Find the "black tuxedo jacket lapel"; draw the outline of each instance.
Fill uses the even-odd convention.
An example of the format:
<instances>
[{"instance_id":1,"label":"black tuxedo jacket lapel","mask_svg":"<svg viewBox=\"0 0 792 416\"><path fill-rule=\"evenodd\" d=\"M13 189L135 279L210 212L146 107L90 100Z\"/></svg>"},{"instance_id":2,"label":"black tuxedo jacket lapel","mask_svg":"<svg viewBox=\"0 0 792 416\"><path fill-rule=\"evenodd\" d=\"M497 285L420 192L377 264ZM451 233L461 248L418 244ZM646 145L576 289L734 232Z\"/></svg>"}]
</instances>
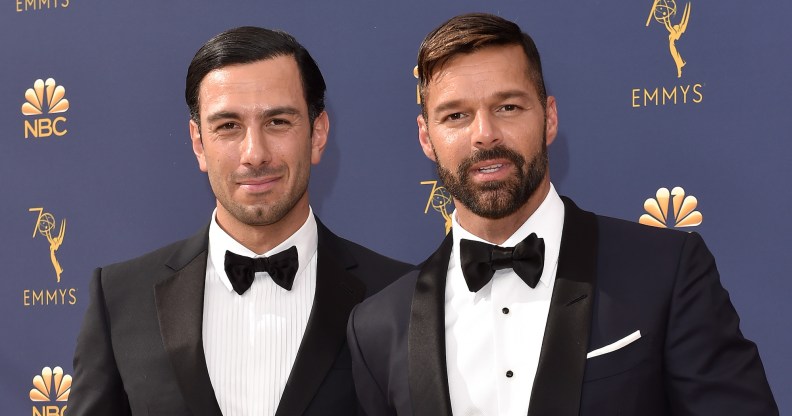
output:
<instances>
[{"instance_id":1,"label":"black tuxedo jacket lapel","mask_svg":"<svg viewBox=\"0 0 792 416\"><path fill-rule=\"evenodd\" d=\"M549 415L560 416L574 416L579 414L582 386L590 329L597 260L597 221L594 214L581 210L567 198L563 198L565 206L565 215L557 273L537 370L530 401L529 416Z\"/></svg>"},{"instance_id":2,"label":"black tuxedo jacket lapel","mask_svg":"<svg viewBox=\"0 0 792 416\"><path fill-rule=\"evenodd\" d=\"M578 416L590 327L597 254L597 224L595 216L576 207L570 200L564 198L565 216L557 274L535 381L531 397L529 415ZM445 322L444 317L446 276L453 243L450 233L440 247L421 267L412 301L408 343L409 387L415 416L452 415L451 410L445 352Z\"/></svg>"},{"instance_id":3,"label":"black tuxedo jacket lapel","mask_svg":"<svg viewBox=\"0 0 792 416\"><path fill-rule=\"evenodd\" d=\"M166 265L174 270L175 274L155 285L155 296L161 334L165 349L168 354L185 401L194 415L222 416L209 377L202 342L202 324L208 241L208 226L206 228L185 242L182 248L169 259Z\"/></svg>"},{"instance_id":4,"label":"black tuxedo jacket lapel","mask_svg":"<svg viewBox=\"0 0 792 416\"><path fill-rule=\"evenodd\" d=\"M422 264L417 280L412 302L408 339L408 381L414 416L452 416L447 373L445 338L445 321L444 316L446 279L453 242L451 233L449 233L437 251Z\"/></svg>"},{"instance_id":5,"label":"black tuxedo jacket lapel","mask_svg":"<svg viewBox=\"0 0 792 416\"><path fill-rule=\"evenodd\" d=\"M343 242L317 220L318 232L317 269L315 298L308 324L275 416L291 416L303 414L338 356L346 341L346 326L351 309L363 300L366 289L364 284L348 271L358 263L344 247Z\"/></svg>"}]
</instances>

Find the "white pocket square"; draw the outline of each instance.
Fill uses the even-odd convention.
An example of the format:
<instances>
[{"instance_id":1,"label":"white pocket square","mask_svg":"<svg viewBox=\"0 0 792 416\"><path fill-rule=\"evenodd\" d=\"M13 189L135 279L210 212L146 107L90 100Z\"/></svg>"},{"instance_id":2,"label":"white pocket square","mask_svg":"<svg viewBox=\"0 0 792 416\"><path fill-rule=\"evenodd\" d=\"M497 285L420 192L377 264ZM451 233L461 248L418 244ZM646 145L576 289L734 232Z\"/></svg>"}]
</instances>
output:
<instances>
[{"instance_id":1,"label":"white pocket square","mask_svg":"<svg viewBox=\"0 0 792 416\"><path fill-rule=\"evenodd\" d=\"M587 359L595 357L609 353L620 349L641 338L640 330L639 330L613 343L603 347L599 348L588 353L586 357Z\"/></svg>"}]
</instances>

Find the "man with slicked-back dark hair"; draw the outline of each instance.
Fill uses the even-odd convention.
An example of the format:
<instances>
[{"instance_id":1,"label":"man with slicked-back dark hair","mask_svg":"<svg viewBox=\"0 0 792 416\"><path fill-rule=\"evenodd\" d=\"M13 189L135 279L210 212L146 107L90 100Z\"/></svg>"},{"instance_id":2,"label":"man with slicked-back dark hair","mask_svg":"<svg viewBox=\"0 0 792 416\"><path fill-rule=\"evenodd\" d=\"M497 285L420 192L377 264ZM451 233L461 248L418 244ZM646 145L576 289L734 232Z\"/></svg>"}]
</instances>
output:
<instances>
[{"instance_id":1,"label":"man with slicked-back dark hair","mask_svg":"<svg viewBox=\"0 0 792 416\"><path fill-rule=\"evenodd\" d=\"M324 108L325 83L320 70L305 48L287 33L255 27L241 27L218 34L199 49L188 68L185 92L192 145L200 170L206 172L217 203L210 222L195 235L132 260L97 269L91 282L90 301L79 336L74 358L74 378L68 405L68 415L257 415L298 416L355 415L359 410L352 381L350 353L345 340L345 327L352 307L408 270L410 266L385 257L333 234L315 216L309 204L308 187L311 165L319 163L328 138L329 117Z\"/></svg>"},{"instance_id":2,"label":"man with slicked-back dark hair","mask_svg":"<svg viewBox=\"0 0 792 416\"><path fill-rule=\"evenodd\" d=\"M698 234L653 228L584 211L558 194L550 181L547 149L558 133L557 101L546 93L539 56L533 41L516 24L498 16L476 13L454 17L429 34L420 47L417 64L423 113L417 116L418 136L424 154L436 163L438 174L454 201L451 231L442 244L420 267L355 307L350 317L348 336L359 402L368 416L651 416L778 415L756 345L742 336L737 315L720 281L713 257Z\"/></svg>"}]
</instances>

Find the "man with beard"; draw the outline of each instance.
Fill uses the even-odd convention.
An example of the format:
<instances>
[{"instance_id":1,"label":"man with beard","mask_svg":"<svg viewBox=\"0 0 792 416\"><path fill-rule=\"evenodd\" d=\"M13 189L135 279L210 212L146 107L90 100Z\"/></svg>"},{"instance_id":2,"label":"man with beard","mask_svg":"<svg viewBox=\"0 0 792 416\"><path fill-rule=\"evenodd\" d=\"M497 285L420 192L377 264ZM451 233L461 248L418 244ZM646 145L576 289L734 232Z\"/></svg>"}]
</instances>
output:
<instances>
[{"instance_id":1,"label":"man with beard","mask_svg":"<svg viewBox=\"0 0 792 416\"><path fill-rule=\"evenodd\" d=\"M417 57L423 113L418 116L419 139L425 155L437 163L438 174L456 203L451 232L439 248L417 269L355 308L347 332L352 355L355 383L361 405L369 416L392 415L438 416L449 415L569 416L576 415L772 415L778 413L755 345L742 336L737 315L719 281L714 261L698 234L655 229L582 211L569 199L559 197L549 179L547 149L559 130L555 98L546 94L539 56L532 39L515 24L493 15L475 14L454 17L426 36Z\"/></svg>"},{"instance_id":2,"label":"man with beard","mask_svg":"<svg viewBox=\"0 0 792 416\"><path fill-rule=\"evenodd\" d=\"M199 49L188 68L185 94L191 117L189 124L192 146L200 169L207 173L217 204L209 224L192 237L127 262L97 269L91 284L91 299L77 343L74 359L74 381L68 403L69 415L316 415L352 415L358 411L344 331L350 310L364 298L390 283L410 268L334 235L313 215L307 192L311 165L319 162L328 138L329 118L324 109L325 81L310 54L290 34L254 27L240 27L217 35Z\"/></svg>"}]
</instances>

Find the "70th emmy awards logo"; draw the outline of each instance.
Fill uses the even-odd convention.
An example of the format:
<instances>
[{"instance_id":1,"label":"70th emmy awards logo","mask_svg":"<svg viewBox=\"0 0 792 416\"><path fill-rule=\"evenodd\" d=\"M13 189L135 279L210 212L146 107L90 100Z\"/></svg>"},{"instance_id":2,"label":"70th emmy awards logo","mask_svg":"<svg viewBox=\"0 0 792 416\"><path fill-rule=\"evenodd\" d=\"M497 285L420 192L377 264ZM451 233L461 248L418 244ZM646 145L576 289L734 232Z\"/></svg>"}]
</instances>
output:
<instances>
[{"instance_id":1,"label":"70th emmy awards logo","mask_svg":"<svg viewBox=\"0 0 792 416\"><path fill-rule=\"evenodd\" d=\"M444 186L439 186L436 180L431 181L422 181L421 185L432 185L432 189L424 212L426 215L430 206L436 211L441 214L445 222L445 234L447 234L451 231L452 221L451 216L448 211L448 206L452 204L452 197Z\"/></svg>"},{"instance_id":2,"label":"70th emmy awards logo","mask_svg":"<svg viewBox=\"0 0 792 416\"><path fill-rule=\"evenodd\" d=\"M55 254L60 247L65 236L66 222L65 218L61 221L58 234L53 236L53 231L56 226L56 222L55 218L51 213L45 212L42 207L29 208L30 212L38 211L38 216L33 233L33 238L35 238L37 233L45 237L49 243L50 247L50 259L55 270L58 284L60 281L63 270Z\"/></svg>"},{"instance_id":3,"label":"70th emmy awards logo","mask_svg":"<svg viewBox=\"0 0 792 416\"><path fill-rule=\"evenodd\" d=\"M686 30L690 15L690 3L686 3L681 19L678 24L672 24L671 20L677 13L677 5L675 0L654 0L651 10L646 22L647 28L653 19L657 22L665 27L669 33L668 37L669 43L669 50L677 68L677 77L681 79L682 73L682 69L686 64L676 47L676 43L681 37Z\"/></svg>"},{"instance_id":4,"label":"70th emmy awards logo","mask_svg":"<svg viewBox=\"0 0 792 416\"><path fill-rule=\"evenodd\" d=\"M66 223L66 219L61 219L59 227L53 214L44 211L43 207L29 208L29 212L37 212L38 214L35 224L32 239L39 235L45 237L49 244L50 258L53 267L55 271L57 283L60 285L63 269L55 254L61 246L65 237ZM23 304L25 307L36 306L65 305L75 305L77 302L77 288L59 287L56 288L42 288L24 289L22 295ZM57 234L54 233L57 227Z\"/></svg>"}]
</instances>

